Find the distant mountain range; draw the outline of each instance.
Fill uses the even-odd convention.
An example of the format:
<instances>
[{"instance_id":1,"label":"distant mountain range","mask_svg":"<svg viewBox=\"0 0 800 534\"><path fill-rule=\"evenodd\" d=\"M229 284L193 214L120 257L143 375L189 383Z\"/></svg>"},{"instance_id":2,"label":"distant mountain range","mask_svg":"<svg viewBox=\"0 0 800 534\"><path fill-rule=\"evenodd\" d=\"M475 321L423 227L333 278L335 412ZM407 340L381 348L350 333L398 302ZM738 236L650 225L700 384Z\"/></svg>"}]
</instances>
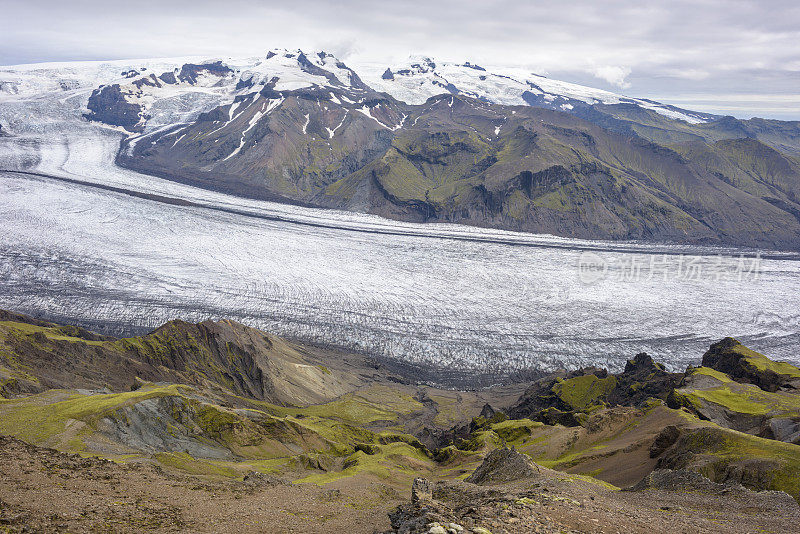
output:
<instances>
[{"instance_id":1,"label":"distant mountain range","mask_svg":"<svg viewBox=\"0 0 800 534\"><path fill-rule=\"evenodd\" d=\"M799 250L800 242L800 123L761 119L744 120L701 113L528 74L418 58L405 65L349 67L328 53L274 50L257 59L189 59L43 64L0 68L0 103L84 88L87 120L118 128L126 133L117 158L118 165L173 180L241 196L371 213L408 221L458 223L581 238L653 240ZM0 133L14 135L13 128L0 123Z\"/></svg>"}]
</instances>

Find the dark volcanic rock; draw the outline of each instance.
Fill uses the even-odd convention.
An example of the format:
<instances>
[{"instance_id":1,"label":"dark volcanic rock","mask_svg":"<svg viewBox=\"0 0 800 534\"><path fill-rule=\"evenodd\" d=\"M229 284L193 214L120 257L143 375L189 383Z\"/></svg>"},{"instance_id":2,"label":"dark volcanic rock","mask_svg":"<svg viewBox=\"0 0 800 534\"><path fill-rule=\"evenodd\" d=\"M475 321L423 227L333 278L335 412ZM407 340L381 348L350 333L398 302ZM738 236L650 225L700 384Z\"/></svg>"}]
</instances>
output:
<instances>
[{"instance_id":1,"label":"dark volcanic rock","mask_svg":"<svg viewBox=\"0 0 800 534\"><path fill-rule=\"evenodd\" d=\"M177 82L174 72L164 72L166 73L162 73L159 77L164 83L171 84L176 84Z\"/></svg>"},{"instance_id":2,"label":"dark volcanic rock","mask_svg":"<svg viewBox=\"0 0 800 534\"><path fill-rule=\"evenodd\" d=\"M673 389L678 386L682 378L682 373L667 373L662 365L653 361L647 353L640 353L635 356L633 360L628 360L624 372L616 376L617 385L607 398L609 404L614 404L628 406L638 406L647 399L653 397L665 400Z\"/></svg>"},{"instance_id":3,"label":"dark volcanic rock","mask_svg":"<svg viewBox=\"0 0 800 534\"><path fill-rule=\"evenodd\" d=\"M627 362L625 369L622 373L614 375L603 369L592 367L581 369L565 374L553 376L535 381L508 411L508 416L515 419L528 418L553 425L578 426L582 418L582 412L601 405L640 406L649 398L667 399L672 391L680 384L683 374L666 372L662 365L655 362L645 353L640 353ZM581 407L572 406L567 400L565 388L575 391L586 387L586 383L580 381L582 377L590 377L593 382L592 376L604 382L606 389L600 391L591 401L591 406ZM596 383L589 386L603 387Z\"/></svg>"},{"instance_id":4,"label":"dark volcanic rock","mask_svg":"<svg viewBox=\"0 0 800 534\"><path fill-rule=\"evenodd\" d=\"M704 355L701 364L726 374L736 381L757 385L763 390L773 392L784 386L797 387L800 383L800 378L787 374L782 374L772 369L760 368L754 364L754 360L761 360L768 361L765 357L746 348L737 339L727 337L712 345Z\"/></svg>"},{"instance_id":5,"label":"dark volcanic rock","mask_svg":"<svg viewBox=\"0 0 800 534\"><path fill-rule=\"evenodd\" d=\"M663 365L654 362L650 356L646 353L640 353L635 356L633 360L627 360L624 374L638 378L645 379L649 375L656 372L663 372L664 368Z\"/></svg>"},{"instance_id":6,"label":"dark volcanic rock","mask_svg":"<svg viewBox=\"0 0 800 534\"><path fill-rule=\"evenodd\" d=\"M181 69L177 77L180 81L189 83L193 85L196 83L198 75L203 72L222 77L234 72L234 71L220 61L212 63L200 64L184 64Z\"/></svg>"},{"instance_id":7,"label":"dark volcanic rock","mask_svg":"<svg viewBox=\"0 0 800 534\"><path fill-rule=\"evenodd\" d=\"M486 403L483 407L480 416L486 419L490 419L491 418L497 413L496 411L490 404Z\"/></svg>"},{"instance_id":8,"label":"dark volcanic rock","mask_svg":"<svg viewBox=\"0 0 800 534\"><path fill-rule=\"evenodd\" d=\"M659 456L677 441L681 434L680 429L673 425L669 425L663 429L656 437L649 450L650 458L655 458Z\"/></svg>"},{"instance_id":9,"label":"dark volcanic rock","mask_svg":"<svg viewBox=\"0 0 800 534\"><path fill-rule=\"evenodd\" d=\"M140 89L144 86L156 87L160 88L162 85L160 79L153 74L149 75L151 76L143 77L131 83L138 89Z\"/></svg>"},{"instance_id":10,"label":"dark volcanic rock","mask_svg":"<svg viewBox=\"0 0 800 534\"><path fill-rule=\"evenodd\" d=\"M432 488L429 481L423 478L415 478L412 484L412 494L411 499L413 503L427 502L432 500Z\"/></svg>"},{"instance_id":11,"label":"dark volcanic rock","mask_svg":"<svg viewBox=\"0 0 800 534\"><path fill-rule=\"evenodd\" d=\"M138 132L142 130L140 123L142 110L140 105L128 102L122 92L119 83L94 90L88 101L87 107L91 112L86 115L88 119L116 126L120 126L131 132Z\"/></svg>"}]
</instances>

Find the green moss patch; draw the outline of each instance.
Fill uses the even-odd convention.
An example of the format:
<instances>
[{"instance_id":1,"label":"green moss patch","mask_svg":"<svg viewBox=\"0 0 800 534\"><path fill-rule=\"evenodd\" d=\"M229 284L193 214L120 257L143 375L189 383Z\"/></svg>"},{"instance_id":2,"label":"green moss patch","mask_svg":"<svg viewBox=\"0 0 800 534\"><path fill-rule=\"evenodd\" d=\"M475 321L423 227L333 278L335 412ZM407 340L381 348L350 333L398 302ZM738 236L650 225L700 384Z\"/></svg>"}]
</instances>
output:
<instances>
[{"instance_id":1,"label":"green moss patch","mask_svg":"<svg viewBox=\"0 0 800 534\"><path fill-rule=\"evenodd\" d=\"M711 426L696 431L685 438L681 448L697 456L689 465L715 481L722 482L739 473L738 478L733 479L753 489L762 490L766 489L784 491L800 502L800 447L790 444Z\"/></svg>"},{"instance_id":2,"label":"green moss patch","mask_svg":"<svg viewBox=\"0 0 800 534\"><path fill-rule=\"evenodd\" d=\"M360 475L371 475L382 479L413 478L421 472L432 470L435 464L426 456L416 448L400 441L382 446L371 455L359 450L346 458L342 470L313 474L299 479L295 483L303 483L326 484L344 478Z\"/></svg>"},{"instance_id":3,"label":"green moss patch","mask_svg":"<svg viewBox=\"0 0 800 534\"><path fill-rule=\"evenodd\" d=\"M675 393L684 398L683 404L696 410L701 410L703 401L716 404L731 412L756 416L779 415L787 416L800 415L800 396L780 391L774 393L765 391L754 385L737 383L728 379L722 386L705 389L681 390Z\"/></svg>"},{"instance_id":4,"label":"green moss patch","mask_svg":"<svg viewBox=\"0 0 800 534\"><path fill-rule=\"evenodd\" d=\"M187 453L157 453L154 457L158 462L166 467L176 469L194 475L232 478L237 476L237 471L221 462L216 462L209 460L195 458Z\"/></svg>"},{"instance_id":5,"label":"green moss patch","mask_svg":"<svg viewBox=\"0 0 800 534\"><path fill-rule=\"evenodd\" d=\"M592 374L588 374L564 380L560 380L553 386L552 391L566 404L573 410L584 410L598 404L604 398L613 390L617 382L615 376L609 376L606 378L600 378Z\"/></svg>"},{"instance_id":6,"label":"green moss patch","mask_svg":"<svg viewBox=\"0 0 800 534\"><path fill-rule=\"evenodd\" d=\"M694 375L694 374L708 376L713 378L724 384L732 382L734 381L726 374L716 370L709 367L699 367L691 370L691 374Z\"/></svg>"},{"instance_id":7,"label":"green moss patch","mask_svg":"<svg viewBox=\"0 0 800 534\"><path fill-rule=\"evenodd\" d=\"M526 444L530 439L534 429L542 428L544 423L532 421L528 419L519 419L515 420L508 420L491 425L491 429L503 440L509 445L520 446Z\"/></svg>"},{"instance_id":8,"label":"green moss patch","mask_svg":"<svg viewBox=\"0 0 800 534\"><path fill-rule=\"evenodd\" d=\"M91 423L125 406L137 403L150 398L168 396L181 395L182 386L174 385L159 387L148 385L135 391L115 394L98 394L90 395L72 394L65 400L50 402L56 393L52 391L24 398L5 401L0 404L0 432L18 437L33 443L43 443L64 431L66 425L71 419Z\"/></svg>"},{"instance_id":9,"label":"green moss patch","mask_svg":"<svg viewBox=\"0 0 800 534\"><path fill-rule=\"evenodd\" d=\"M27 336L33 336L37 334L43 335L48 340L64 341L94 345L102 345L107 342L89 340L69 334L72 330L68 327L44 327L31 324L11 321L0 321L0 328L7 329L7 332L19 334Z\"/></svg>"},{"instance_id":10,"label":"green moss patch","mask_svg":"<svg viewBox=\"0 0 800 534\"><path fill-rule=\"evenodd\" d=\"M745 357L745 361L760 371L771 371L777 374L796 378L800 378L800 369L790 364L783 362L777 362L770 359L765 356L750 349L742 345L738 345L731 350L738 353Z\"/></svg>"}]
</instances>

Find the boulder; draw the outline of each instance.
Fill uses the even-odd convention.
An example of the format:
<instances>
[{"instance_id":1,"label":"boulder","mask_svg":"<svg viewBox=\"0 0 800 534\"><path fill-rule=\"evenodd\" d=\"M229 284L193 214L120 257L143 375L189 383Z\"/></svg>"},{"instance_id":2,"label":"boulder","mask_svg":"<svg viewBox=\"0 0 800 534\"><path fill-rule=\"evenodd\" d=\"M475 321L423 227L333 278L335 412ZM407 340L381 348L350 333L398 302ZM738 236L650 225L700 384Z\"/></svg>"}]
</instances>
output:
<instances>
[{"instance_id":1,"label":"boulder","mask_svg":"<svg viewBox=\"0 0 800 534\"><path fill-rule=\"evenodd\" d=\"M768 437L780 441L800 445L800 417L779 417L768 420L768 427L764 433L764 437Z\"/></svg>"}]
</instances>

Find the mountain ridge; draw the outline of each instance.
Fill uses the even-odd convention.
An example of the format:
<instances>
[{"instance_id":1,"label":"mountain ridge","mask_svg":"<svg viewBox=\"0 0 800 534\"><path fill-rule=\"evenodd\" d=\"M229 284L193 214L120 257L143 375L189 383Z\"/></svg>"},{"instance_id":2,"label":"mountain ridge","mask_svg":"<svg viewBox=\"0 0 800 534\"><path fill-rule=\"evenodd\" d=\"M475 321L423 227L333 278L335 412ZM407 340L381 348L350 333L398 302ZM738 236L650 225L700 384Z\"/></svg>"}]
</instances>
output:
<instances>
[{"instance_id":1,"label":"mountain ridge","mask_svg":"<svg viewBox=\"0 0 800 534\"><path fill-rule=\"evenodd\" d=\"M47 91L66 92L86 100L85 119L126 131L116 164L141 172L239 196L370 213L413 222L449 222L569 237L731 245L771 249L800 250L800 123L704 115L545 78L515 79L472 64L437 63L430 59L363 77L330 54L283 50L250 60L177 61L154 60L139 68L124 70L116 64L58 66L56 71L30 66L0 68L0 98L18 101ZM13 136L13 123L2 129Z\"/></svg>"}]
</instances>

